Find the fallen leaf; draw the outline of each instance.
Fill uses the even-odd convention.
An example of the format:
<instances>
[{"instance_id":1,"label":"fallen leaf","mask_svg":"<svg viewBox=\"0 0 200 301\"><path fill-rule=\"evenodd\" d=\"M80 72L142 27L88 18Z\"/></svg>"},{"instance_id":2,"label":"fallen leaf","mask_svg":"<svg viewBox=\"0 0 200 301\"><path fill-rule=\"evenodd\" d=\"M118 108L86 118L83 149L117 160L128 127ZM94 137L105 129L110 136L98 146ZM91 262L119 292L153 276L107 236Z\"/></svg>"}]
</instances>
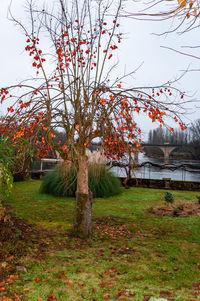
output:
<instances>
[{"instance_id":1,"label":"fallen leaf","mask_svg":"<svg viewBox=\"0 0 200 301\"><path fill-rule=\"evenodd\" d=\"M14 301L21 301L19 297L20 296L15 295L17 296L13 296L15 297L11 300Z\"/></svg>"},{"instance_id":2,"label":"fallen leaf","mask_svg":"<svg viewBox=\"0 0 200 301\"><path fill-rule=\"evenodd\" d=\"M136 294L136 292L132 292L134 293L129 293L129 297L134 297Z\"/></svg>"},{"instance_id":3,"label":"fallen leaf","mask_svg":"<svg viewBox=\"0 0 200 301\"><path fill-rule=\"evenodd\" d=\"M67 283L69 285L73 285L73 281L72 280L68 280Z\"/></svg>"},{"instance_id":4,"label":"fallen leaf","mask_svg":"<svg viewBox=\"0 0 200 301\"><path fill-rule=\"evenodd\" d=\"M111 296L109 295L111 294L108 293L104 294L102 298L105 299L107 299Z\"/></svg>"},{"instance_id":5,"label":"fallen leaf","mask_svg":"<svg viewBox=\"0 0 200 301\"><path fill-rule=\"evenodd\" d=\"M84 284L79 284L78 282L78 286L83 289L86 285L83 283Z\"/></svg>"},{"instance_id":6,"label":"fallen leaf","mask_svg":"<svg viewBox=\"0 0 200 301\"><path fill-rule=\"evenodd\" d=\"M36 279L35 277L35 282L38 282L36 283L41 282L41 279L37 277Z\"/></svg>"},{"instance_id":7,"label":"fallen leaf","mask_svg":"<svg viewBox=\"0 0 200 301\"><path fill-rule=\"evenodd\" d=\"M47 300L48 301L58 301L54 294L50 294Z\"/></svg>"},{"instance_id":8,"label":"fallen leaf","mask_svg":"<svg viewBox=\"0 0 200 301\"><path fill-rule=\"evenodd\" d=\"M115 286L113 284L109 284L108 286L109 288L113 288Z\"/></svg>"},{"instance_id":9,"label":"fallen leaf","mask_svg":"<svg viewBox=\"0 0 200 301\"><path fill-rule=\"evenodd\" d=\"M6 215L4 218L4 222L7 222L8 218Z\"/></svg>"},{"instance_id":10,"label":"fallen leaf","mask_svg":"<svg viewBox=\"0 0 200 301\"><path fill-rule=\"evenodd\" d=\"M14 258L13 254L12 256L8 257L7 259L8 261L12 261Z\"/></svg>"},{"instance_id":11,"label":"fallen leaf","mask_svg":"<svg viewBox=\"0 0 200 301\"><path fill-rule=\"evenodd\" d=\"M102 288L105 288L107 285L107 283L105 282L103 282L98 285Z\"/></svg>"},{"instance_id":12,"label":"fallen leaf","mask_svg":"<svg viewBox=\"0 0 200 301\"><path fill-rule=\"evenodd\" d=\"M66 276L63 274L62 274L57 277L60 279L66 279Z\"/></svg>"},{"instance_id":13,"label":"fallen leaf","mask_svg":"<svg viewBox=\"0 0 200 301\"><path fill-rule=\"evenodd\" d=\"M9 279L12 280L16 280L20 277L17 275L10 275Z\"/></svg>"}]
</instances>

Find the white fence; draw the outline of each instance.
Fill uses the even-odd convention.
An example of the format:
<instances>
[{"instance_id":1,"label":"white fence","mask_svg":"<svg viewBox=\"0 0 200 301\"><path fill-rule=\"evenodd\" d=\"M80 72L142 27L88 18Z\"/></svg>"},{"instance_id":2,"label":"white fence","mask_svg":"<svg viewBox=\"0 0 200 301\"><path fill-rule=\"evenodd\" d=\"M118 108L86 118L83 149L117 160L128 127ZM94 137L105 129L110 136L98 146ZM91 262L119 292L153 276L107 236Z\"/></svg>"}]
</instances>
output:
<instances>
[{"instance_id":1,"label":"white fence","mask_svg":"<svg viewBox=\"0 0 200 301\"><path fill-rule=\"evenodd\" d=\"M46 158L42 158L40 164L40 170L38 171L43 172L44 171L43 168L43 164L46 163L53 163L57 164L59 162L63 162L63 159L54 159Z\"/></svg>"}]
</instances>

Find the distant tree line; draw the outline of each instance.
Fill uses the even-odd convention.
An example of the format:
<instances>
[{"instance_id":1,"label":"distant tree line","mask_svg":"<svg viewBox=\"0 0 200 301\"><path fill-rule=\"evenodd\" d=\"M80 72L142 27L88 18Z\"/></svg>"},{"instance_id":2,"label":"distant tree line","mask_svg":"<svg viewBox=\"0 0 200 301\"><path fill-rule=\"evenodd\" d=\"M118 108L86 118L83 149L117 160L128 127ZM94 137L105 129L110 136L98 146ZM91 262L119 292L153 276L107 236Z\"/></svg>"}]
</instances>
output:
<instances>
[{"instance_id":1,"label":"distant tree line","mask_svg":"<svg viewBox=\"0 0 200 301\"><path fill-rule=\"evenodd\" d=\"M191 135L191 142L190 140L189 144L191 147L193 151L195 158L199 159L200 161L200 119L196 120L193 124L192 122L190 129Z\"/></svg>"},{"instance_id":2,"label":"distant tree line","mask_svg":"<svg viewBox=\"0 0 200 301\"><path fill-rule=\"evenodd\" d=\"M200 160L200 119L199 119L194 122L184 131L183 131L179 129L175 129L173 133L166 128L160 128L160 127L153 130L150 130L148 136L148 143L157 145L158 144L165 144L167 143L173 145L179 145L183 146L175 151L174 151L173 155L175 155L187 158L196 159ZM157 154L158 151L153 148L146 150L146 152L149 155L153 154L151 153Z\"/></svg>"},{"instance_id":3,"label":"distant tree line","mask_svg":"<svg viewBox=\"0 0 200 301\"><path fill-rule=\"evenodd\" d=\"M181 131L183 130L175 129L173 133L168 130L169 129L163 128L157 128L149 131L148 139L148 143L151 144L164 144L168 143L174 145L183 145L188 144L191 140L191 131L189 130Z\"/></svg>"}]
</instances>

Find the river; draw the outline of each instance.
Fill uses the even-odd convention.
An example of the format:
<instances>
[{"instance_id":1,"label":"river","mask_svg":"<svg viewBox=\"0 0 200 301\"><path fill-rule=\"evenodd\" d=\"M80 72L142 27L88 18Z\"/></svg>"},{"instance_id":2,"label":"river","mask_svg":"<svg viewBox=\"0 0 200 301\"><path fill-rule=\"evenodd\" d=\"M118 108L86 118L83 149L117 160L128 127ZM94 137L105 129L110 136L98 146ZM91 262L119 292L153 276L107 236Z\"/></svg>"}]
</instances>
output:
<instances>
[{"instance_id":1,"label":"river","mask_svg":"<svg viewBox=\"0 0 200 301\"><path fill-rule=\"evenodd\" d=\"M193 167L192 169L187 166L188 167L182 167L178 169L173 170L167 169L161 169L157 167L153 166L149 164L141 167L134 171L132 175L132 177L142 178L155 179L170 178L173 180L200 182L200 169L195 169L195 166L200 166L200 161L188 161L169 159L167 163L168 164L172 166L179 166L184 164L188 165L192 165ZM139 153L138 161L139 165L145 162L150 162L156 164L162 165L166 164L163 159L159 158L153 158L149 157L142 153ZM123 168L115 167L113 167L112 170L117 176L122 177L127 177Z\"/></svg>"}]
</instances>

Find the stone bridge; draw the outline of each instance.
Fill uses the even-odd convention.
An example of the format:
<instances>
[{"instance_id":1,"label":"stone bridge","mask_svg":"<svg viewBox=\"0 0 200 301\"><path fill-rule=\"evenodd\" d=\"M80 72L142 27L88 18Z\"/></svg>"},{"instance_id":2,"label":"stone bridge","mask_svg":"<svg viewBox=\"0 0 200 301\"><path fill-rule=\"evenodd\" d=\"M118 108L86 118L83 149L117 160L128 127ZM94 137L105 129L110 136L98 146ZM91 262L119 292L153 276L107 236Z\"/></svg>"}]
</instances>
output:
<instances>
[{"instance_id":1,"label":"stone bridge","mask_svg":"<svg viewBox=\"0 0 200 301\"><path fill-rule=\"evenodd\" d=\"M183 145L176 145L166 144L168 143L164 144L152 144L144 143L138 148L137 149L134 145L133 148L134 153L135 151L135 157L136 163L138 160L138 153L146 147L155 147L160 149L163 153L164 160L167 161L169 160L170 155L174 149L175 150L177 147L181 147Z\"/></svg>"}]
</instances>

